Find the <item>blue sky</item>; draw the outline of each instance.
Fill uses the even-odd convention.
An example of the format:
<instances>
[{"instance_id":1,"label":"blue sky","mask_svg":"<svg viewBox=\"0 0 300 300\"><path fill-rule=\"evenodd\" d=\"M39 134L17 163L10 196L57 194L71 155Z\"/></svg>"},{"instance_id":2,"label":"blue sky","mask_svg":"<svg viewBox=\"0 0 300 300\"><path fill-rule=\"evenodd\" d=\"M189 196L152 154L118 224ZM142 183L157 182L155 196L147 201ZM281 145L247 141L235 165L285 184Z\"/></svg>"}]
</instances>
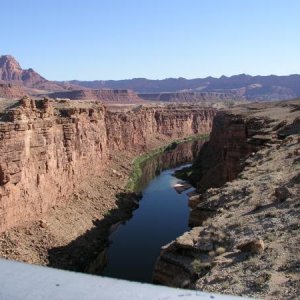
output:
<instances>
[{"instance_id":1,"label":"blue sky","mask_svg":"<svg viewBox=\"0 0 300 300\"><path fill-rule=\"evenodd\" d=\"M93 80L121 79L143 77L154 79L173 77L183 77L190 78L211 76L232 75L241 73L266 75L271 74L286 75L300 72L300 0L135 0L58 0L3 0L1 4L1 23L2 27L0 55L10 54L16 57L23 68L31 67L49 80L68 80L72 79Z\"/></svg>"}]
</instances>

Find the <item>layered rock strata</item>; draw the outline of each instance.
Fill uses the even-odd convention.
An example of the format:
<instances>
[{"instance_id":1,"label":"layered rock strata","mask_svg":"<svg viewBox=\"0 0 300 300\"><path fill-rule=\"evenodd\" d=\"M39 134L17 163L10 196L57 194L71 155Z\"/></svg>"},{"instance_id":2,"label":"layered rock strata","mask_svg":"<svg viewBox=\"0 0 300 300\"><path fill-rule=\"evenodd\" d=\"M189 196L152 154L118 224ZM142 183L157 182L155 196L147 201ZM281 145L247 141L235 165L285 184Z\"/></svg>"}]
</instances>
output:
<instances>
[{"instance_id":1,"label":"layered rock strata","mask_svg":"<svg viewBox=\"0 0 300 300\"><path fill-rule=\"evenodd\" d=\"M182 102L180 103L189 102L197 102L201 101L203 102L207 101L211 102L218 101L238 101L245 100L245 97L236 93L232 91L224 92L197 92L181 91L183 92L156 93L138 94L141 98L149 101L172 102Z\"/></svg>"},{"instance_id":2,"label":"layered rock strata","mask_svg":"<svg viewBox=\"0 0 300 300\"><path fill-rule=\"evenodd\" d=\"M105 103L141 103L145 101L140 98L137 94L132 91L128 90L117 90L99 89L97 90L87 89L85 90L76 90L56 92L49 95L52 98L65 98L73 100L96 100L101 101Z\"/></svg>"},{"instance_id":3,"label":"layered rock strata","mask_svg":"<svg viewBox=\"0 0 300 300\"><path fill-rule=\"evenodd\" d=\"M11 227L26 221L35 219L47 211L51 207L65 204L76 189L77 185L95 174L99 175L108 166L111 155L116 155L117 151L133 151L140 153L149 149L154 145L154 140L163 138L167 140L194 134L204 134L210 131L215 111L211 109L191 106L138 107L127 112L121 111L109 111L101 104L96 102L56 101L48 99L36 101L24 97L19 104L1 114L0 131L0 231L4 231Z\"/></svg>"},{"instance_id":4,"label":"layered rock strata","mask_svg":"<svg viewBox=\"0 0 300 300\"><path fill-rule=\"evenodd\" d=\"M211 132L212 121L215 114L215 110L211 108L204 108L198 109L202 106L184 105L179 106L175 105L169 105L165 106L153 106L147 107L139 106L127 111L108 111L106 115L107 133L109 137L108 142L110 150L126 150L133 146L138 147L144 150L148 149L154 137L162 136L166 137L170 140L197 134L205 134Z\"/></svg>"},{"instance_id":5,"label":"layered rock strata","mask_svg":"<svg viewBox=\"0 0 300 300\"><path fill-rule=\"evenodd\" d=\"M299 229L300 155L300 121L299 117L300 101L293 101L284 103L256 105L234 109L230 112L219 112L215 118L210 142L201 150L196 167L202 166L205 170L198 173L199 190L203 193L190 197L189 202L191 209L190 223L195 227L162 248L154 270L153 278L156 283L172 286L194 288L202 290L267 298L272 299L292 298L300 292L299 262L300 258L297 250L300 243Z\"/></svg>"}]
</instances>

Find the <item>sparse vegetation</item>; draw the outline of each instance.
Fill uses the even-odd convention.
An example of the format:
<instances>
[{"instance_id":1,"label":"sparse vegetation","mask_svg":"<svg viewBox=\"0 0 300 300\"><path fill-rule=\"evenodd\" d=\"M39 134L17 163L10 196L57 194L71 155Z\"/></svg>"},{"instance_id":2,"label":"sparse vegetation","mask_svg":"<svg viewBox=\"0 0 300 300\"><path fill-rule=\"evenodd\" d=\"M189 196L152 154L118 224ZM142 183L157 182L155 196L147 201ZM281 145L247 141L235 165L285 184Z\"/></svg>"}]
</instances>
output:
<instances>
[{"instance_id":1,"label":"sparse vegetation","mask_svg":"<svg viewBox=\"0 0 300 300\"><path fill-rule=\"evenodd\" d=\"M195 259L191 264L192 267L194 272L198 274L211 267L211 263L209 261L201 262L201 260L199 259Z\"/></svg>"},{"instance_id":2,"label":"sparse vegetation","mask_svg":"<svg viewBox=\"0 0 300 300\"><path fill-rule=\"evenodd\" d=\"M109 210L110 211L105 212L104 216L106 217L110 217L112 214L113 213Z\"/></svg>"},{"instance_id":3,"label":"sparse vegetation","mask_svg":"<svg viewBox=\"0 0 300 300\"><path fill-rule=\"evenodd\" d=\"M225 253L226 249L223 247L218 247L215 251L217 255L221 255L221 254Z\"/></svg>"},{"instance_id":4,"label":"sparse vegetation","mask_svg":"<svg viewBox=\"0 0 300 300\"><path fill-rule=\"evenodd\" d=\"M167 145L160 148L154 150L138 157L134 160L131 173L127 184L125 188L126 188L127 191L135 191L137 187L136 186L138 181L142 174L142 168L144 163L148 160L165 151L168 151L176 148L177 145L181 143L199 140L203 140L208 138L208 135L200 134L202 135L195 135L187 137L183 139L179 139Z\"/></svg>"}]
</instances>

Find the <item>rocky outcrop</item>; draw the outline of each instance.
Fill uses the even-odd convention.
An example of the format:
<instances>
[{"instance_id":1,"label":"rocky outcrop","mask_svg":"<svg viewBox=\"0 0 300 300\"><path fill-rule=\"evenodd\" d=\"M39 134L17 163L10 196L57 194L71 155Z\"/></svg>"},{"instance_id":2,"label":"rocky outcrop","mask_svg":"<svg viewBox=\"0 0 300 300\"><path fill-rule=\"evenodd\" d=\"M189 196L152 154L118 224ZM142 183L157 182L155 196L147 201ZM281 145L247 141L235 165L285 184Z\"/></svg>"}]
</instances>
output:
<instances>
[{"instance_id":1,"label":"rocky outcrop","mask_svg":"<svg viewBox=\"0 0 300 300\"><path fill-rule=\"evenodd\" d=\"M77 90L58 92L48 95L52 98L65 98L73 100L96 100L101 101L105 103L144 103L143 99L139 98L137 94L129 90L109 90L105 89L95 90L88 89L84 90Z\"/></svg>"},{"instance_id":2,"label":"rocky outcrop","mask_svg":"<svg viewBox=\"0 0 300 300\"><path fill-rule=\"evenodd\" d=\"M125 113L121 111L109 111L98 102L56 101L48 99L36 101L24 97L20 103L1 115L0 130L0 226L0 232L26 221L36 218L47 211L50 207L66 203L75 190L78 183L96 174L101 174L102 170L107 167L111 154L116 155L117 151L133 151L137 153L151 149L154 140L161 139L168 141L174 138L209 132L215 110L193 106L189 107L185 106L181 107L170 106L166 107L138 107Z\"/></svg>"},{"instance_id":3,"label":"rocky outcrop","mask_svg":"<svg viewBox=\"0 0 300 300\"><path fill-rule=\"evenodd\" d=\"M18 62L11 56L9 55L5 55L0 57L0 80L7 81L21 81L22 79L22 69Z\"/></svg>"},{"instance_id":4,"label":"rocky outcrop","mask_svg":"<svg viewBox=\"0 0 300 300\"><path fill-rule=\"evenodd\" d=\"M219 112L215 118L210 142L200 152L200 159L197 166L202 165L207 158L206 172L210 172L208 164L212 164L213 171L204 182L205 174L201 173L199 188L203 193L190 197L191 215L190 221L194 228L162 248L153 273L153 280L158 283L171 286L194 288L201 290L251 296L259 298L275 299L292 298L299 293L299 276L294 276L298 271L299 253L298 255L299 236L296 232L299 228L299 180L300 166L299 153L300 145L298 120L299 100L285 103L257 105L237 108L229 112ZM217 153L208 155L214 146ZM210 186L220 186L220 187L206 189ZM221 175L217 176L216 168Z\"/></svg>"}]
</instances>

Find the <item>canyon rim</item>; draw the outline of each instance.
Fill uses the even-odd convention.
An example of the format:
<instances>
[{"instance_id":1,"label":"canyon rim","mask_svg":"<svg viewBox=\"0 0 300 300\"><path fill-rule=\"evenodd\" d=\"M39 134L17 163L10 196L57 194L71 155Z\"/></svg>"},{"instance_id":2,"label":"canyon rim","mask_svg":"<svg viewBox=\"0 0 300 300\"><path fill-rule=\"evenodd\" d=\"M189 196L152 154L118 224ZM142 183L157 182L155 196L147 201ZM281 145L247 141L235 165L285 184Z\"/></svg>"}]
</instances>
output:
<instances>
[{"instance_id":1,"label":"canyon rim","mask_svg":"<svg viewBox=\"0 0 300 300\"><path fill-rule=\"evenodd\" d=\"M19 100L3 101L1 109L1 154L0 173L1 195L1 256L26 262L88 272L87 263L92 257L84 258L83 253L89 253L87 248L94 249L91 245L105 243L99 236L108 228L103 222L111 211L117 211L117 215L111 216L110 225L129 216L123 210L134 209L135 195L125 190L134 158L140 155L186 137L210 134L210 140L204 145L192 167L186 171L186 176L195 186L198 193L189 198L191 230L162 248L153 272L154 282L171 286L269 298L293 297L299 290L298 256L297 249L299 242L299 157L300 145L299 100L241 105L219 111L213 108L194 104L145 104L106 106L96 101L80 100L55 100L49 98L34 100L27 96ZM117 203L117 195L123 195L128 205ZM229 276L232 284L228 285ZM69 250L63 254L65 247Z\"/></svg>"}]
</instances>

